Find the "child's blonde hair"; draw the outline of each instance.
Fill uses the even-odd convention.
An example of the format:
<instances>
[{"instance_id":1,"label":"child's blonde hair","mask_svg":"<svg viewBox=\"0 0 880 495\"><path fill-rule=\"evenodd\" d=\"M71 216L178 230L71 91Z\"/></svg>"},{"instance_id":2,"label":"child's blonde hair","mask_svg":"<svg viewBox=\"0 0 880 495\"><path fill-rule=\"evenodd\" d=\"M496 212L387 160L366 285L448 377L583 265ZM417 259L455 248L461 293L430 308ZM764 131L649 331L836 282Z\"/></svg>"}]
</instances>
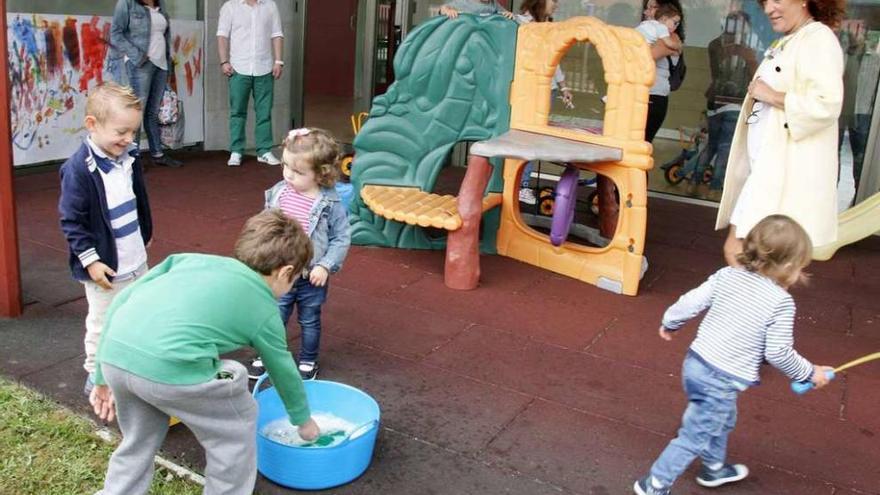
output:
<instances>
[{"instance_id":1,"label":"child's blonde hair","mask_svg":"<svg viewBox=\"0 0 880 495\"><path fill-rule=\"evenodd\" d=\"M313 255L312 245L308 236L295 220L289 218L278 209L269 209L249 218L239 236L234 249L234 257L252 269L264 275L269 275L274 270L290 264L294 268L293 274L299 274L311 259Z\"/></svg>"},{"instance_id":2,"label":"child's blonde hair","mask_svg":"<svg viewBox=\"0 0 880 495\"><path fill-rule=\"evenodd\" d=\"M812 242L803 227L790 217L776 214L768 216L759 222L748 234L743 243L743 251L737 255L737 260L746 270L760 273L774 280L782 285L789 285L795 272L809 265L812 257ZM805 278L801 277L800 282L806 282Z\"/></svg>"},{"instance_id":3,"label":"child's blonde hair","mask_svg":"<svg viewBox=\"0 0 880 495\"><path fill-rule=\"evenodd\" d=\"M113 82L105 82L89 91L86 103L86 111L85 115L94 117L100 123L104 123L111 113L123 109L135 109L139 111L143 111L143 106L141 101L136 95L131 87L127 86L122 86Z\"/></svg>"},{"instance_id":4,"label":"child's blonde hair","mask_svg":"<svg viewBox=\"0 0 880 495\"><path fill-rule=\"evenodd\" d=\"M328 131L317 128L301 128L289 131L283 142L283 152L282 159L285 164L295 161L304 161L310 164L315 173L317 184L323 187L333 187L339 176L340 170L339 164L342 154L341 147Z\"/></svg>"}]
</instances>

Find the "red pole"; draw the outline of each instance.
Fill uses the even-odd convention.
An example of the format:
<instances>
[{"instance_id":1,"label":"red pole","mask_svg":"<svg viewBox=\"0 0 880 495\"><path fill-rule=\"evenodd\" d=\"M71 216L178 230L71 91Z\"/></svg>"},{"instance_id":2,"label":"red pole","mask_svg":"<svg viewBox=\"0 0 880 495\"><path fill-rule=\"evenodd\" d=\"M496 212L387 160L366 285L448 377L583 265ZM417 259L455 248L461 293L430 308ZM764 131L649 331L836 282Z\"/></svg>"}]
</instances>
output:
<instances>
[{"instance_id":1,"label":"red pole","mask_svg":"<svg viewBox=\"0 0 880 495\"><path fill-rule=\"evenodd\" d=\"M13 191L13 161L12 157L9 95L7 31L6 12L6 0L0 0L0 28L0 74L4 75L0 79L0 316L16 317L21 315L22 309L21 287L15 206Z\"/></svg>"},{"instance_id":2,"label":"red pole","mask_svg":"<svg viewBox=\"0 0 880 495\"><path fill-rule=\"evenodd\" d=\"M478 286L480 274L479 245L480 224L482 216L482 202L483 194L491 177L492 166L486 157L469 155L467 169L458 194L457 203L459 214L462 220L462 225L458 230L449 232L447 241L444 284L451 289L464 290L472 290Z\"/></svg>"}]
</instances>

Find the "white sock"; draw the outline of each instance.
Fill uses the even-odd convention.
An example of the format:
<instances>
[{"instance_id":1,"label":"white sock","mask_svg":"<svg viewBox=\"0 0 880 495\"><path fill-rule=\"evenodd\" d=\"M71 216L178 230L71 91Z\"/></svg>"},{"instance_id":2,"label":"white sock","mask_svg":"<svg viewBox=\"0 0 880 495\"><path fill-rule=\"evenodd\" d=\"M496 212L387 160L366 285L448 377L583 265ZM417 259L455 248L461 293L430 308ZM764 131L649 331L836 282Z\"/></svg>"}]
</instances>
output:
<instances>
[{"instance_id":1,"label":"white sock","mask_svg":"<svg viewBox=\"0 0 880 495\"><path fill-rule=\"evenodd\" d=\"M651 476L650 482L654 489L660 489L664 488L664 487L656 477Z\"/></svg>"},{"instance_id":2,"label":"white sock","mask_svg":"<svg viewBox=\"0 0 880 495\"><path fill-rule=\"evenodd\" d=\"M710 464L706 464L707 468L712 471L716 471L722 468L724 464L722 462L718 462L716 463Z\"/></svg>"}]
</instances>

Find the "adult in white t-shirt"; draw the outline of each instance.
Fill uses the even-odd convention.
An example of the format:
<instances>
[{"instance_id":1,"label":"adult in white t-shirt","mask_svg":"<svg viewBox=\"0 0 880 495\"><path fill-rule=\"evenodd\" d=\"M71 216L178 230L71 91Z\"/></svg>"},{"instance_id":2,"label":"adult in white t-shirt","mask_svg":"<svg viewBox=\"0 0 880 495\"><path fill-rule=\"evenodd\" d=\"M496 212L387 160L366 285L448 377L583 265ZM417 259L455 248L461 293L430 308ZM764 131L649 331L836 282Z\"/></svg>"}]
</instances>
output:
<instances>
[{"instance_id":1,"label":"adult in white t-shirt","mask_svg":"<svg viewBox=\"0 0 880 495\"><path fill-rule=\"evenodd\" d=\"M274 165L282 163L272 154L273 138L271 116L274 94L274 81L281 77L283 66L282 48L283 34L280 16L276 3L272 0L229 0L221 7L217 32L218 48L222 73L229 77L230 127L230 151L229 166L240 166L245 146L245 131L249 98L253 95L255 116L255 137L258 162Z\"/></svg>"}]
</instances>

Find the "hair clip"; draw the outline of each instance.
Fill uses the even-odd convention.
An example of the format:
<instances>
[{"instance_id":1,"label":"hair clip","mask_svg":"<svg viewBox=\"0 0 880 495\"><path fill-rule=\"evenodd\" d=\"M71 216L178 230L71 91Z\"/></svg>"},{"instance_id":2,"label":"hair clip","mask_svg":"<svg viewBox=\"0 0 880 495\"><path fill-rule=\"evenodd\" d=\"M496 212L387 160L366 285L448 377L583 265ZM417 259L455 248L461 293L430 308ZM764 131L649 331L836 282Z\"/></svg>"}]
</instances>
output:
<instances>
[{"instance_id":1,"label":"hair clip","mask_svg":"<svg viewBox=\"0 0 880 495\"><path fill-rule=\"evenodd\" d=\"M290 130L287 137L291 140L295 139L297 137L309 135L311 131L309 128L298 128L296 129Z\"/></svg>"}]
</instances>

